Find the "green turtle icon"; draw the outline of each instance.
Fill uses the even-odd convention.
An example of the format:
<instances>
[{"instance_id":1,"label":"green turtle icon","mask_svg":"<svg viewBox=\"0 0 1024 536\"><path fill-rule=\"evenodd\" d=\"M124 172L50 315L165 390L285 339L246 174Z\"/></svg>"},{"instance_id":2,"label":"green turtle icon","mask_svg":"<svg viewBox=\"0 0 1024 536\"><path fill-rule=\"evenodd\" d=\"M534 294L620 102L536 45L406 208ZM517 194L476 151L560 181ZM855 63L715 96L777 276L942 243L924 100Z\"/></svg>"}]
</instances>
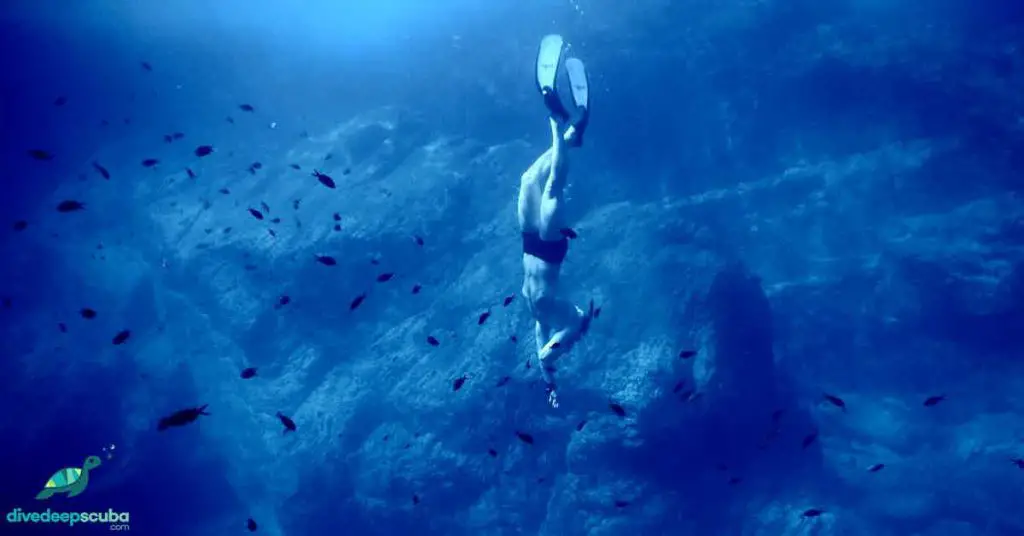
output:
<instances>
[{"instance_id":1,"label":"green turtle icon","mask_svg":"<svg viewBox=\"0 0 1024 536\"><path fill-rule=\"evenodd\" d=\"M74 467L64 468L53 474L46 484L44 488L36 497L37 500L44 500L49 498L56 493L67 493L67 497L73 497L78 495L86 489L89 481L89 471L101 465L101 459L97 456L90 456L85 459L82 468Z\"/></svg>"}]
</instances>

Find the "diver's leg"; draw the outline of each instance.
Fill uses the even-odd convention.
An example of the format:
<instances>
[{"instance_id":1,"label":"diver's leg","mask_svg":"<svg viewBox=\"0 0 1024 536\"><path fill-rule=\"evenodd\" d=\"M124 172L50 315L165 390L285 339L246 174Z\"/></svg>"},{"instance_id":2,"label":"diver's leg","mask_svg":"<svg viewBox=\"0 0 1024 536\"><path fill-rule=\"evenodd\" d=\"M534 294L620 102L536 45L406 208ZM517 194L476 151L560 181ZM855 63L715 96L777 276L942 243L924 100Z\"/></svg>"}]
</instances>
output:
<instances>
[{"instance_id":1,"label":"diver's leg","mask_svg":"<svg viewBox=\"0 0 1024 536\"><path fill-rule=\"evenodd\" d=\"M550 150L550 161L540 201L540 212L539 217L541 238L545 240L554 241L561 239L560 231L561 219L560 209L564 190L567 181L568 167L566 143L557 123L553 119L549 121L552 135L552 146Z\"/></svg>"},{"instance_id":2,"label":"diver's leg","mask_svg":"<svg viewBox=\"0 0 1024 536\"><path fill-rule=\"evenodd\" d=\"M517 204L517 214L520 231L536 230L536 220L540 212L539 207L538 182L548 175L551 161L551 150L549 149L540 155L522 175Z\"/></svg>"}]
</instances>

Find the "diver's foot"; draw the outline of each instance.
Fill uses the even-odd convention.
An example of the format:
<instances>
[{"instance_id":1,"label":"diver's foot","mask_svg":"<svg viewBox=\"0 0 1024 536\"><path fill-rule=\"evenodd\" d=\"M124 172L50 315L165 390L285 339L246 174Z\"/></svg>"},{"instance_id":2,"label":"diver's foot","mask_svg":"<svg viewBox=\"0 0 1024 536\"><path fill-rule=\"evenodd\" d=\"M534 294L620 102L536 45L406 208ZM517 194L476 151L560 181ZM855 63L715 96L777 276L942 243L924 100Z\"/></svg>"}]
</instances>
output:
<instances>
[{"instance_id":1,"label":"diver's foot","mask_svg":"<svg viewBox=\"0 0 1024 536\"><path fill-rule=\"evenodd\" d=\"M567 145L571 147L578 147L582 146L584 133L589 119L589 111L585 108L580 108L575 115L569 122L569 124L564 133L563 138Z\"/></svg>"},{"instance_id":2,"label":"diver's foot","mask_svg":"<svg viewBox=\"0 0 1024 536\"><path fill-rule=\"evenodd\" d=\"M576 309L580 319L579 335L581 338L589 331L590 325L595 315L595 307L592 298L589 303L589 307L587 312L583 312L577 305Z\"/></svg>"}]
</instances>

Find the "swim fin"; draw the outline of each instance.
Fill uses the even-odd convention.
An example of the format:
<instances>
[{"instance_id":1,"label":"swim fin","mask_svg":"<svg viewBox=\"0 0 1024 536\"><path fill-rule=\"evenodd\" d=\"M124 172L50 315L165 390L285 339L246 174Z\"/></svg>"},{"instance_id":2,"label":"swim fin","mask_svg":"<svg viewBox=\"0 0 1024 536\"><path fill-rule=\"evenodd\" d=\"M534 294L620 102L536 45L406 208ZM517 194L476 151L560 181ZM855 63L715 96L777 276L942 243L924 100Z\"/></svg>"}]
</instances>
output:
<instances>
[{"instance_id":1,"label":"swim fin","mask_svg":"<svg viewBox=\"0 0 1024 536\"><path fill-rule=\"evenodd\" d=\"M576 109L572 116L570 121L573 131L569 140L571 145L576 146L582 145L584 132L589 121L589 82L584 63L580 59L573 57L565 60L565 68L569 78L572 94Z\"/></svg>"},{"instance_id":2,"label":"swim fin","mask_svg":"<svg viewBox=\"0 0 1024 536\"><path fill-rule=\"evenodd\" d=\"M565 60L565 68L571 84L572 94L576 107L581 108L589 108L589 83L584 63L578 58L572 57Z\"/></svg>"},{"instance_id":3,"label":"swim fin","mask_svg":"<svg viewBox=\"0 0 1024 536\"><path fill-rule=\"evenodd\" d=\"M549 34L544 37L541 42L536 62L536 80L537 86L543 97L546 106L552 118L561 123L567 122L569 115L558 96L556 81L564 44L562 36L555 34Z\"/></svg>"}]
</instances>

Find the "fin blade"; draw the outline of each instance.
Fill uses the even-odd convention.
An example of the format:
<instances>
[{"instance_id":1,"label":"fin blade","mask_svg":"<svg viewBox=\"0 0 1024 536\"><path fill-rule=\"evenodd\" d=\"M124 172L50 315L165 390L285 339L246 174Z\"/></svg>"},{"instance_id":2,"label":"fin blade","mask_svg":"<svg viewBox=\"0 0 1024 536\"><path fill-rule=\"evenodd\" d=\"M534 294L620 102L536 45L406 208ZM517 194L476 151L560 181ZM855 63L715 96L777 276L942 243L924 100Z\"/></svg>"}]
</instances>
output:
<instances>
[{"instance_id":1,"label":"fin blade","mask_svg":"<svg viewBox=\"0 0 1024 536\"><path fill-rule=\"evenodd\" d=\"M564 45L564 41L561 35L555 34L550 34L542 38L536 62L536 77L539 90L554 88L559 64Z\"/></svg>"},{"instance_id":2,"label":"fin blade","mask_svg":"<svg viewBox=\"0 0 1024 536\"><path fill-rule=\"evenodd\" d=\"M579 58L568 58L565 62L565 68L570 81L571 90L576 106L582 108L589 108L589 82L586 70L584 64Z\"/></svg>"}]
</instances>

